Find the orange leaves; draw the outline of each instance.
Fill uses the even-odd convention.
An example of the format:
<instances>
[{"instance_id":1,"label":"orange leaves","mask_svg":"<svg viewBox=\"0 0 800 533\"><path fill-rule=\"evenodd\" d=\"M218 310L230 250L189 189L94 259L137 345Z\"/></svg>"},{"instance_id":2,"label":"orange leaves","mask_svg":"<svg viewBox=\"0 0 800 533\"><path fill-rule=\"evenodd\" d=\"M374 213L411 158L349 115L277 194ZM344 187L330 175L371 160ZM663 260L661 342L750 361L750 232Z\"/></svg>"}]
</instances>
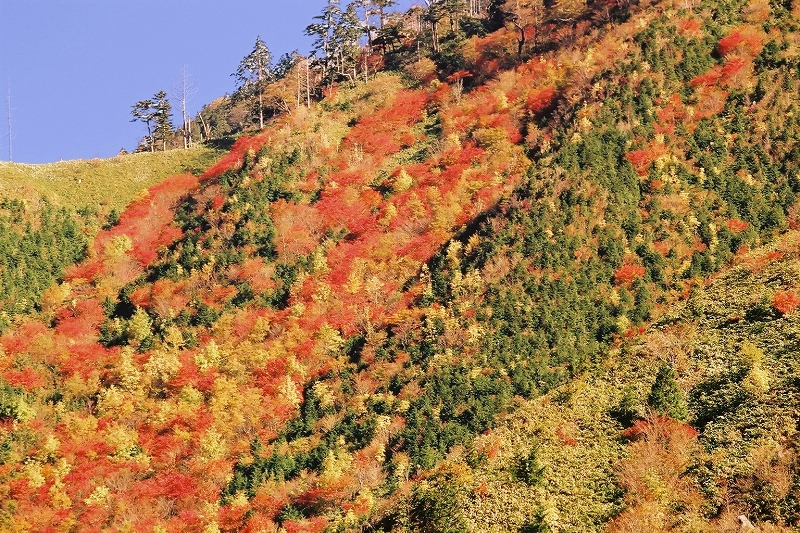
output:
<instances>
[{"instance_id":1,"label":"orange leaves","mask_svg":"<svg viewBox=\"0 0 800 533\"><path fill-rule=\"evenodd\" d=\"M628 263L620 267L614 274L615 283L619 285L631 285L635 280L643 277L646 271L644 267L640 265Z\"/></svg>"},{"instance_id":2,"label":"orange leaves","mask_svg":"<svg viewBox=\"0 0 800 533\"><path fill-rule=\"evenodd\" d=\"M267 132L250 137L248 136L242 137L234 144L229 153L222 158L202 175L202 180L207 180L219 177L227 171L231 170L235 171L240 169L249 151L258 151L267 143L269 138Z\"/></svg>"},{"instance_id":3,"label":"orange leaves","mask_svg":"<svg viewBox=\"0 0 800 533\"><path fill-rule=\"evenodd\" d=\"M401 134L408 131L408 127L422 120L422 113L428 102L428 97L426 93L421 91L404 90L397 93L391 106L380 109L373 114L362 118L359 123L352 127L344 142L344 146L348 148L356 148L377 156L385 156L399 151L409 140Z\"/></svg>"},{"instance_id":4,"label":"orange leaves","mask_svg":"<svg viewBox=\"0 0 800 533\"><path fill-rule=\"evenodd\" d=\"M32 368L29 365L20 370L9 370L2 373L2 378L11 385L16 387L20 387L29 392L44 385L44 381L40 375Z\"/></svg>"},{"instance_id":5,"label":"orange leaves","mask_svg":"<svg viewBox=\"0 0 800 533\"><path fill-rule=\"evenodd\" d=\"M697 431L690 426L665 416L656 416L645 420L640 420L623 433L631 442L628 455L617 468L619 483L626 491L625 501L627 505L624 511L614 519L611 525L611 531L663 531L672 530L666 526L674 519L675 509L680 508L682 513L699 513L702 500L691 479L684 474L691 463L692 454L697 446Z\"/></svg>"},{"instance_id":6,"label":"orange leaves","mask_svg":"<svg viewBox=\"0 0 800 533\"><path fill-rule=\"evenodd\" d=\"M772 301L772 306L783 315L791 314L800 304L800 296L798 296L797 292L793 290L787 290L783 291L776 291Z\"/></svg>"},{"instance_id":7,"label":"orange leaves","mask_svg":"<svg viewBox=\"0 0 800 533\"><path fill-rule=\"evenodd\" d=\"M735 233L740 233L745 230L751 225L747 222L739 219L728 219L726 223L728 229Z\"/></svg>"},{"instance_id":8,"label":"orange leaves","mask_svg":"<svg viewBox=\"0 0 800 533\"><path fill-rule=\"evenodd\" d=\"M690 81L690 85L693 87L704 86L715 86L719 81L722 75L722 70L719 66L715 66L705 73L697 76Z\"/></svg>"},{"instance_id":9,"label":"orange leaves","mask_svg":"<svg viewBox=\"0 0 800 533\"><path fill-rule=\"evenodd\" d=\"M323 223L315 208L309 205L290 202L281 199L272 203L270 207L270 212L276 231L275 239L277 252L282 256L289 258L310 253L318 243L323 229Z\"/></svg>"},{"instance_id":10,"label":"orange leaves","mask_svg":"<svg viewBox=\"0 0 800 533\"><path fill-rule=\"evenodd\" d=\"M732 57L723 67L721 73L723 79L734 81L743 72L747 65L747 63L742 57Z\"/></svg>"},{"instance_id":11,"label":"orange leaves","mask_svg":"<svg viewBox=\"0 0 800 533\"><path fill-rule=\"evenodd\" d=\"M544 88L532 90L529 94L526 102L526 106L528 110L535 114L543 114L552 108L555 102L557 95L555 88L556 87L550 86Z\"/></svg>"},{"instance_id":12,"label":"orange leaves","mask_svg":"<svg viewBox=\"0 0 800 533\"><path fill-rule=\"evenodd\" d=\"M380 194L370 188L362 191L349 187L343 188L327 189L322 198L315 206L319 214L328 228L335 229L345 227L350 234L358 235L372 228L376 227L377 213L372 211L381 203Z\"/></svg>"},{"instance_id":13,"label":"orange leaves","mask_svg":"<svg viewBox=\"0 0 800 533\"><path fill-rule=\"evenodd\" d=\"M726 57L735 54L746 55L750 57L755 57L760 53L763 45L761 34L754 28L743 26L732 31L718 42L717 51L721 56Z\"/></svg>"},{"instance_id":14,"label":"orange leaves","mask_svg":"<svg viewBox=\"0 0 800 533\"><path fill-rule=\"evenodd\" d=\"M631 162L639 176L645 176L649 170L653 160L649 151L645 150L637 150L627 154L626 158Z\"/></svg>"},{"instance_id":15,"label":"orange leaves","mask_svg":"<svg viewBox=\"0 0 800 533\"><path fill-rule=\"evenodd\" d=\"M86 336L94 336L97 332L101 323L105 320L105 312L99 303L95 299L81 300L72 306L63 309L57 313L55 332L72 340L80 339Z\"/></svg>"},{"instance_id":16,"label":"orange leaves","mask_svg":"<svg viewBox=\"0 0 800 533\"><path fill-rule=\"evenodd\" d=\"M681 31L685 36L690 37L698 37L702 35L702 24L696 19L687 19L679 21L679 27Z\"/></svg>"},{"instance_id":17,"label":"orange leaves","mask_svg":"<svg viewBox=\"0 0 800 533\"><path fill-rule=\"evenodd\" d=\"M188 475L173 470L170 470L159 473L154 477L140 483L138 488L140 495L151 498L160 496L175 499L185 498L193 496L196 486L195 481Z\"/></svg>"},{"instance_id":18,"label":"orange leaves","mask_svg":"<svg viewBox=\"0 0 800 533\"><path fill-rule=\"evenodd\" d=\"M283 529L288 533L321 533L327 524L327 518L323 517L314 517L314 518L297 521L283 521Z\"/></svg>"}]
</instances>

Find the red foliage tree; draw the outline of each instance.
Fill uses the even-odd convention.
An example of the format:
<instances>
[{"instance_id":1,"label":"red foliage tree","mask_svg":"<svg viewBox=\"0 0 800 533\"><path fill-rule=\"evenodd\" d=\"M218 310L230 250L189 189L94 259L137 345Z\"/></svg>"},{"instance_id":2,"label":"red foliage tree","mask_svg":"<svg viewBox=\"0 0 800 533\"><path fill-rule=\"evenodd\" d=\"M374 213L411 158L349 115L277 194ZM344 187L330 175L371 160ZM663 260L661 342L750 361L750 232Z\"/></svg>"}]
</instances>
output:
<instances>
[{"instance_id":1,"label":"red foliage tree","mask_svg":"<svg viewBox=\"0 0 800 533\"><path fill-rule=\"evenodd\" d=\"M726 223L728 229L735 233L739 233L745 230L749 227L749 223L745 221L738 219L728 219Z\"/></svg>"},{"instance_id":2,"label":"red foliage tree","mask_svg":"<svg viewBox=\"0 0 800 533\"><path fill-rule=\"evenodd\" d=\"M629 263L622 266L614 272L614 279L617 284L622 285L629 285L635 280L643 277L646 271L643 266Z\"/></svg>"},{"instance_id":3,"label":"red foliage tree","mask_svg":"<svg viewBox=\"0 0 800 533\"><path fill-rule=\"evenodd\" d=\"M21 370L9 370L2 373L2 378L12 386L21 387L28 392L44 385L44 381L40 375L35 370L28 365Z\"/></svg>"},{"instance_id":4,"label":"red foliage tree","mask_svg":"<svg viewBox=\"0 0 800 533\"><path fill-rule=\"evenodd\" d=\"M717 47L717 51L721 56L726 57L733 54L744 54L753 57L757 56L760 52L762 47L762 37L755 29L748 27L741 27L731 31L727 36L719 40Z\"/></svg>"},{"instance_id":5,"label":"red foliage tree","mask_svg":"<svg viewBox=\"0 0 800 533\"><path fill-rule=\"evenodd\" d=\"M652 157L649 151L645 150L637 150L627 154L627 158L635 168L638 175L643 176L647 174L652 163Z\"/></svg>"},{"instance_id":6,"label":"red foliage tree","mask_svg":"<svg viewBox=\"0 0 800 533\"><path fill-rule=\"evenodd\" d=\"M541 89L534 89L529 93L526 104L527 109L535 114L543 114L552 109L555 103L557 95L556 89L552 85Z\"/></svg>"},{"instance_id":7,"label":"red foliage tree","mask_svg":"<svg viewBox=\"0 0 800 533\"><path fill-rule=\"evenodd\" d=\"M800 296L793 290L787 290L783 291L776 291L772 301L773 307L783 315L787 315L793 312L800 304Z\"/></svg>"}]
</instances>

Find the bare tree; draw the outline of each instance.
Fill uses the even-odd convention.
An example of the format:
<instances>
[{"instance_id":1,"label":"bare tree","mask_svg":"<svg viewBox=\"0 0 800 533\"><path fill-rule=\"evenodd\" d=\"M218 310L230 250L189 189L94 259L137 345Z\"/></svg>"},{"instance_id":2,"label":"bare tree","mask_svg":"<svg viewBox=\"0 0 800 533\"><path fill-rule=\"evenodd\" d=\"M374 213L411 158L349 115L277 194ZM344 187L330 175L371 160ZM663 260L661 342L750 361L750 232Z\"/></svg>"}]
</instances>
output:
<instances>
[{"instance_id":1,"label":"bare tree","mask_svg":"<svg viewBox=\"0 0 800 533\"><path fill-rule=\"evenodd\" d=\"M12 142L13 138L12 131L12 116L11 93L11 89L9 84L7 96L7 114L8 136L8 142L9 162L13 162L13 149Z\"/></svg>"},{"instance_id":2,"label":"bare tree","mask_svg":"<svg viewBox=\"0 0 800 533\"><path fill-rule=\"evenodd\" d=\"M188 66L184 65L181 70L180 77L175 84L173 91L176 96L176 104L181 108L182 124L181 128L184 144L184 148L187 149L193 145L192 132L192 119L188 112L188 104L196 94L197 90L191 78L191 74L188 70Z\"/></svg>"}]
</instances>

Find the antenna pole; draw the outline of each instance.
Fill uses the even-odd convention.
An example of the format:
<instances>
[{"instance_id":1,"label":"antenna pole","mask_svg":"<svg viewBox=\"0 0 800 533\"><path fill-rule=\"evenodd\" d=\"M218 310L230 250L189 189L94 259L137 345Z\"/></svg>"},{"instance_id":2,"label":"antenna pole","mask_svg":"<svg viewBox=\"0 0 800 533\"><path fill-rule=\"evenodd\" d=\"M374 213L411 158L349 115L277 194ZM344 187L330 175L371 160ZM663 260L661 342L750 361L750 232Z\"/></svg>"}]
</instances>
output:
<instances>
[{"instance_id":1,"label":"antenna pole","mask_svg":"<svg viewBox=\"0 0 800 533\"><path fill-rule=\"evenodd\" d=\"M7 111L8 133L8 140L9 162L13 162L12 139L12 118L11 95L11 89L9 84L8 88L7 99Z\"/></svg>"}]
</instances>

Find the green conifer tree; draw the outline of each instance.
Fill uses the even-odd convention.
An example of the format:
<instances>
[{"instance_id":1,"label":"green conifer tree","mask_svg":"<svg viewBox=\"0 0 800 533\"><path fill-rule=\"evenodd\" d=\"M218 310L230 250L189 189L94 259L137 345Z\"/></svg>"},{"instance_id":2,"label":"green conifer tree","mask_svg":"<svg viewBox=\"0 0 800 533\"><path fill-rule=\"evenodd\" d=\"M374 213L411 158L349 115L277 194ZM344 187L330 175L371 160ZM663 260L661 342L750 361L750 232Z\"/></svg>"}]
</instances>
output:
<instances>
[{"instance_id":1,"label":"green conifer tree","mask_svg":"<svg viewBox=\"0 0 800 533\"><path fill-rule=\"evenodd\" d=\"M654 382L647 400L648 405L658 413L667 415L678 420L685 420L688 416L688 409L684 396L677 383L677 373L672 365L664 360L660 366Z\"/></svg>"}]
</instances>

